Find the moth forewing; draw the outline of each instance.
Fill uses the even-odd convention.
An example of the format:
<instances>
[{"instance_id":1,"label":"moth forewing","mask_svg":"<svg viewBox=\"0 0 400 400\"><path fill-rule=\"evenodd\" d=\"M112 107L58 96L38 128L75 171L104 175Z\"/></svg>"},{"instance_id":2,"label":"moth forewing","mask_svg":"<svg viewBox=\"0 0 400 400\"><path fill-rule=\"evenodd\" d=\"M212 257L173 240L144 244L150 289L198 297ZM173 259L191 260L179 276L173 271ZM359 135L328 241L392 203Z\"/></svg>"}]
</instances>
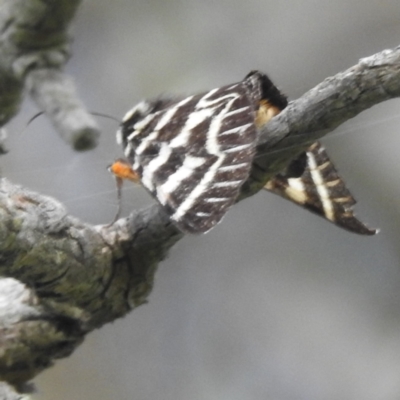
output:
<instances>
[{"instance_id":1,"label":"moth forewing","mask_svg":"<svg viewBox=\"0 0 400 400\"><path fill-rule=\"evenodd\" d=\"M125 155L139 175L143 185L161 204L179 228L184 232L199 233L208 231L219 222L236 199L243 183L248 177L254 155L257 135L255 121L261 99L265 77L258 72L254 72L241 82L208 91L208 92L178 100L158 100L154 102L143 102L126 114L118 135L119 141L123 144Z\"/></svg>"}]
</instances>

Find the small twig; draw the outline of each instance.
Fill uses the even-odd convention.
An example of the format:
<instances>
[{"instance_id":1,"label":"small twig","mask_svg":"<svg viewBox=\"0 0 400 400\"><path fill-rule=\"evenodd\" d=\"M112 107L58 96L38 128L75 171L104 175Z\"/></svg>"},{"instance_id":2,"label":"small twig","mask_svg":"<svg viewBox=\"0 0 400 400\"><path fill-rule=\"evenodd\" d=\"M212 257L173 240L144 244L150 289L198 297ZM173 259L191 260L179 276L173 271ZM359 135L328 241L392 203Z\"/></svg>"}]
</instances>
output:
<instances>
[{"instance_id":1,"label":"small twig","mask_svg":"<svg viewBox=\"0 0 400 400\"><path fill-rule=\"evenodd\" d=\"M70 77L57 70L51 69L32 70L27 76L26 83L32 97L36 102L40 109L44 110L46 114L52 122L58 132L64 140L77 150L87 150L96 146L98 142L99 132L97 124L94 120L92 115L86 111L84 104L80 101L74 84Z\"/></svg>"},{"instance_id":2,"label":"small twig","mask_svg":"<svg viewBox=\"0 0 400 400\"><path fill-rule=\"evenodd\" d=\"M77 150L87 150L96 146L99 134L99 130L93 117L86 110L79 98L73 80L63 72L63 68L69 57L69 49L70 41L67 29L81 1L77 0L43 1L39 0L4 0L1 7L0 20L0 111L0 127L9 121L18 111L23 98L25 86L41 110L45 112L64 140Z\"/></svg>"}]
</instances>

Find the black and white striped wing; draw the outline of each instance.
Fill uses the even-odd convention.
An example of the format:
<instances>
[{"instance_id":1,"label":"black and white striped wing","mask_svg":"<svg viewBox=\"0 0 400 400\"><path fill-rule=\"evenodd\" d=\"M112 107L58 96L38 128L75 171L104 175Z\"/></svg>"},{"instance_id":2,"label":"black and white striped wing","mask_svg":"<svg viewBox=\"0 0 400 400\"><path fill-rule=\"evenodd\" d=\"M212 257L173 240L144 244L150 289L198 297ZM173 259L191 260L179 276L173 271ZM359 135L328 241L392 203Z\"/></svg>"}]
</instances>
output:
<instances>
[{"instance_id":1,"label":"black and white striped wing","mask_svg":"<svg viewBox=\"0 0 400 400\"><path fill-rule=\"evenodd\" d=\"M365 235L374 235L377 231L368 227L355 216L352 208L356 203L356 201L348 189L330 160L326 152L320 143L316 142L289 165L284 173L277 174L274 178L267 182L265 189L266 189L298 204L323 217L341 227L352 232Z\"/></svg>"},{"instance_id":2,"label":"black and white striped wing","mask_svg":"<svg viewBox=\"0 0 400 400\"><path fill-rule=\"evenodd\" d=\"M245 81L232 85L215 89L203 94L191 96L180 100L160 100L152 102L142 102L126 114L117 136L125 150L125 155L141 178L141 182L148 190L163 206L177 226L184 232L197 233L208 231L220 221L237 197L241 186L248 176L254 154L256 138L256 130L254 122L259 100L261 89L257 90L258 78L249 76Z\"/></svg>"}]
</instances>

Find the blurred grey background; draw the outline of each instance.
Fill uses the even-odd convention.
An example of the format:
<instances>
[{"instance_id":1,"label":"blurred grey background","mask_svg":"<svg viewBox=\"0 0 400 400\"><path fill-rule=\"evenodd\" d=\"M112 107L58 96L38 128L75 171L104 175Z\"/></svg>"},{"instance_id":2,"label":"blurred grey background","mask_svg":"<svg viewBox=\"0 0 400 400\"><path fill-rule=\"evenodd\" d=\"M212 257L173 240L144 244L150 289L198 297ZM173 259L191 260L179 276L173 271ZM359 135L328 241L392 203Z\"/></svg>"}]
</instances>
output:
<instances>
[{"instance_id":1,"label":"blurred grey background","mask_svg":"<svg viewBox=\"0 0 400 400\"><path fill-rule=\"evenodd\" d=\"M36 399L74 399L253 400L332 399L395 400L400 398L400 230L399 99L379 105L347 123L323 141L358 201L357 215L382 231L376 237L360 237L344 231L271 194L261 193L233 208L220 225L207 235L183 239L160 266L149 302L126 317L91 334L77 352L36 379L39 390ZM323 0L171 1L86 0L75 22L73 56L66 69L74 76L81 95L89 109L120 117L138 101L165 93L189 94L240 80L253 68L265 71L290 98L296 98L327 77L353 65L361 58L400 44L400 0ZM102 119L101 146L88 153L73 153L44 118L37 119L22 133L27 120L37 111L28 101L21 114L9 125L8 155L1 158L2 173L14 181L62 200L72 214L91 223L107 223L112 219L117 204L113 179L105 167L123 152L114 143L115 122ZM144 190L129 184L124 191L124 214L149 204L152 200Z\"/></svg>"}]
</instances>

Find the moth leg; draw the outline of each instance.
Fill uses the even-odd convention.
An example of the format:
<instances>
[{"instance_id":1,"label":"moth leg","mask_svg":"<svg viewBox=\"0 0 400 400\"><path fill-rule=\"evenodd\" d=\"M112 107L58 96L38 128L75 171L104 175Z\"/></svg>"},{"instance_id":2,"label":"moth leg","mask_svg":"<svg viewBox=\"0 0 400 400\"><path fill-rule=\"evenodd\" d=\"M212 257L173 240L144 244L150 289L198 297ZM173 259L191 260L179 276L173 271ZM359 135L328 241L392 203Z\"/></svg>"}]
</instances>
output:
<instances>
[{"instance_id":1,"label":"moth leg","mask_svg":"<svg viewBox=\"0 0 400 400\"><path fill-rule=\"evenodd\" d=\"M112 226L119 218L121 213L122 205L122 193L123 179L118 177L116 177L117 194L118 204L116 213L112 221L105 226L107 228Z\"/></svg>"}]
</instances>

